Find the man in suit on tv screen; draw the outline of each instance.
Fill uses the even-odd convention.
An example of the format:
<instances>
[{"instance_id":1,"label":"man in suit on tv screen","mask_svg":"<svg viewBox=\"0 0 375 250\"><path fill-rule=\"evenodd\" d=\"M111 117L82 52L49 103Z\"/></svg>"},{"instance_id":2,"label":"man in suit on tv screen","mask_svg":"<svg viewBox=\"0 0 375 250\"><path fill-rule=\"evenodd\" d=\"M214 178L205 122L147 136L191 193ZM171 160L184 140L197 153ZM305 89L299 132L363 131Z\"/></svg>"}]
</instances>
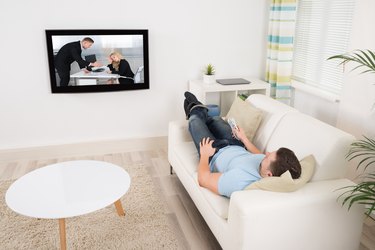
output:
<instances>
[{"instance_id":1,"label":"man in suit on tv screen","mask_svg":"<svg viewBox=\"0 0 375 250\"><path fill-rule=\"evenodd\" d=\"M101 67L100 63L96 62L91 63L85 60L81 57L82 49L87 49L91 47L94 42L94 40L89 37L85 37L82 41L77 41L68 43L61 47L55 57L55 67L60 78L60 86L68 86L70 79L70 75L71 65L75 60L81 69L84 68L91 70L91 67Z\"/></svg>"}]
</instances>

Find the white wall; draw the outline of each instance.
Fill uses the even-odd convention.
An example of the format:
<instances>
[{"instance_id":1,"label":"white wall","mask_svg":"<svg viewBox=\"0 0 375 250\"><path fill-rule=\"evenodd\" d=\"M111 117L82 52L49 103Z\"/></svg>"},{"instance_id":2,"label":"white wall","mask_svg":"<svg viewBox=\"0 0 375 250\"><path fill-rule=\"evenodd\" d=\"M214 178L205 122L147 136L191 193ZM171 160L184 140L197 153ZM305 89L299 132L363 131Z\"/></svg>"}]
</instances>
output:
<instances>
[{"instance_id":1,"label":"white wall","mask_svg":"<svg viewBox=\"0 0 375 250\"><path fill-rule=\"evenodd\" d=\"M340 105L340 110L338 114L338 119L337 126L348 131L360 139L364 135L375 137L375 110L372 110L373 104L375 104L375 74L360 74L361 70L356 70L351 72L347 69L341 104ZM357 2L352 32L351 37L350 50L363 49L369 49L375 52L375 33L372 26L375 22L375 16L373 12L375 9L375 1L371 0L362 0ZM352 69L357 64L350 64Z\"/></svg>"},{"instance_id":2,"label":"white wall","mask_svg":"<svg viewBox=\"0 0 375 250\"><path fill-rule=\"evenodd\" d=\"M294 90L294 99L293 106L300 111L316 118L320 120L333 126L335 126L337 121L337 115L339 108L339 103L331 101L321 97L315 96L310 93L299 90Z\"/></svg>"},{"instance_id":3,"label":"white wall","mask_svg":"<svg viewBox=\"0 0 375 250\"><path fill-rule=\"evenodd\" d=\"M268 2L263 0L216 1L212 0L200 1L196 0L184 1L162 0L158 1L134 0L104 2L96 0L86 1L67 0L59 1L36 0L34 1L1 1L0 6L1 53L0 82L0 149L6 149L102 140L163 136L167 134L168 120L184 118L182 105L183 93L187 88L188 79L200 79L203 66L208 63L213 63L216 67L218 77L226 77L252 75L263 78L265 53L266 29L268 14ZM50 87L44 29L149 29L150 90L103 93L77 94L51 94Z\"/></svg>"}]
</instances>

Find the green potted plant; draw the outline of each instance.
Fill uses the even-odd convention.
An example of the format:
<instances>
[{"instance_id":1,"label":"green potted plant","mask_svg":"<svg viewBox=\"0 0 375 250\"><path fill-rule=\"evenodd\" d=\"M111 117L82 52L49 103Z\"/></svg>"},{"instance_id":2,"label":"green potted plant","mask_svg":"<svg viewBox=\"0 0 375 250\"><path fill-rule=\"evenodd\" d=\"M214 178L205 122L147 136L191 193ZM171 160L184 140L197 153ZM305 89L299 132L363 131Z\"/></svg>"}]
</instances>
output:
<instances>
[{"instance_id":1,"label":"green potted plant","mask_svg":"<svg viewBox=\"0 0 375 250\"><path fill-rule=\"evenodd\" d=\"M204 83L210 84L216 82L215 75L215 68L212 64L208 64L205 66L203 78Z\"/></svg>"},{"instance_id":2,"label":"green potted plant","mask_svg":"<svg viewBox=\"0 0 375 250\"><path fill-rule=\"evenodd\" d=\"M364 136L364 139L359 140L352 143L350 150L347 155L347 159L350 161L354 159L359 159L357 167L357 171L362 169L363 173L360 175L361 179L359 183L353 186L349 186L342 188L346 191L339 197L343 197L342 202L344 206L347 203L349 210L353 204L361 204L365 206L365 214L374 221L375 217L374 213L375 209L375 140ZM351 70L361 69L363 73L375 73L375 53L369 50L356 50L355 52L332 56L327 60L336 59L342 60L340 64L344 64L352 61L358 65Z\"/></svg>"}]
</instances>

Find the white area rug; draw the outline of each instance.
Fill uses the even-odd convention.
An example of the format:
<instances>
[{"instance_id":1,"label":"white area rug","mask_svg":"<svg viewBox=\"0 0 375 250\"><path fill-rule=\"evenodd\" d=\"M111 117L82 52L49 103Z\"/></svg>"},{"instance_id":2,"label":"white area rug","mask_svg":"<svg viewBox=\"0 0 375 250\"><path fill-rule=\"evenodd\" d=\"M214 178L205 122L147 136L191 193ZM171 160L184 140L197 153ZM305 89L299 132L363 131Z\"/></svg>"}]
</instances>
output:
<instances>
[{"instance_id":1,"label":"white area rug","mask_svg":"<svg viewBox=\"0 0 375 250\"><path fill-rule=\"evenodd\" d=\"M116 212L115 206L112 205L90 214L66 219L67 247L69 249L175 249L179 248L177 239L165 213L165 209L155 190L151 177L143 165L134 165L132 166L127 166L126 169L131 177L131 185L129 190L125 196L121 199L123 207L126 213L125 217L119 217ZM5 202L5 192L13 181L0 182L0 249L60 249L58 220L54 220L38 219L26 217L18 214L9 209Z\"/></svg>"}]
</instances>

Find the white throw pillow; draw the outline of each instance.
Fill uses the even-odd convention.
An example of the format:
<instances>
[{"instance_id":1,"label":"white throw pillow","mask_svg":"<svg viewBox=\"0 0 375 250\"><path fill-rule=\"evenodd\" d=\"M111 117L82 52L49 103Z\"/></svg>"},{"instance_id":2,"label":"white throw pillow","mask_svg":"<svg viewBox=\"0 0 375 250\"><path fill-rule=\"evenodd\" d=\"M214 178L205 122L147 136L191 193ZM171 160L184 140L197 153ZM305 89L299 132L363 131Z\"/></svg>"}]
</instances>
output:
<instances>
[{"instance_id":1,"label":"white throw pillow","mask_svg":"<svg viewBox=\"0 0 375 250\"><path fill-rule=\"evenodd\" d=\"M294 180L288 170L279 177L269 177L263 178L251 184L245 188L245 190L262 189L262 190L278 192L289 192L296 191L307 183L312 177L314 173L315 165L315 159L312 154L303 158L300 162L302 171L300 178Z\"/></svg>"},{"instance_id":2,"label":"white throw pillow","mask_svg":"<svg viewBox=\"0 0 375 250\"><path fill-rule=\"evenodd\" d=\"M250 141L253 139L262 119L263 114L261 110L253 106L248 102L242 100L241 98L237 97L234 101L229 111L226 116L226 119L230 118L234 118L237 124L244 130L245 134Z\"/></svg>"}]
</instances>

